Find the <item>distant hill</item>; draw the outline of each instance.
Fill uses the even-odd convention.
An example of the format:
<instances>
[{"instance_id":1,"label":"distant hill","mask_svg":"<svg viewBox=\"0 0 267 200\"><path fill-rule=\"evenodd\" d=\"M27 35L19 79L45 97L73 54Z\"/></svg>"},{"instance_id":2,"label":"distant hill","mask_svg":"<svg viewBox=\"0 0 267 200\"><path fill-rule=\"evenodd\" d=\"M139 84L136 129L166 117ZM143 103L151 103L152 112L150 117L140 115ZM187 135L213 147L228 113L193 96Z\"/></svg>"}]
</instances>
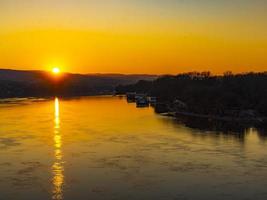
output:
<instances>
[{"instance_id":1,"label":"distant hill","mask_svg":"<svg viewBox=\"0 0 267 200\"><path fill-rule=\"evenodd\" d=\"M42 71L26 71L18 70L0 69L0 98L13 97L40 96L47 96L58 95L65 96L88 95L107 94L111 94L114 90L116 86L120 85L133 84L141 80L153 80L158 77L154 75L135 75L113 74L79 74L63 73L57 77L52 76L50 72Z\"/></svg>"}]
</instances>

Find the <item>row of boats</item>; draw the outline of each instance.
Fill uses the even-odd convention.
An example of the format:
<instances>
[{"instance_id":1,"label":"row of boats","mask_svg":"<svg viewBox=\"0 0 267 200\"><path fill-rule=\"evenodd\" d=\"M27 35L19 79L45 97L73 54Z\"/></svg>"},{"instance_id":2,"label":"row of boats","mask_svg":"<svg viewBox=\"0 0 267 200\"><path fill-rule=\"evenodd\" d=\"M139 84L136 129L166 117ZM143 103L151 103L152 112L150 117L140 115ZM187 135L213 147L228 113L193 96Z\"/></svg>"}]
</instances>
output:
<instances>
[{"instance_id":1,"label":"row of boats","mask_svg":"<svg viewBox=\"0 0 267 200\"><path fill-rule=\"evenodd\" d=\"M128 93L126 94L127 102L130 103L136 103L136 106L139 107L148 107L150 105L152 106L156 104L157 100L156 97L150 97L145 94L132 93Z\"/></svg>"}]
</instances>

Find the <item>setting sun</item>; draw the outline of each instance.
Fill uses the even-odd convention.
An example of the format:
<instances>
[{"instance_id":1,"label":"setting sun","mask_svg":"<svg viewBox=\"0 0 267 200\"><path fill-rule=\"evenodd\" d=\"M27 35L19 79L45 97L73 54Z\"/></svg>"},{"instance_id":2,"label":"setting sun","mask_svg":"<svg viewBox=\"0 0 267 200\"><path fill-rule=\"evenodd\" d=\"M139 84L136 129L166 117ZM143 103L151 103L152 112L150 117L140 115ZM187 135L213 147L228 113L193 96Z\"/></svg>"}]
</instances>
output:
<instances>
[{"instance_id":1,"label":"setting sun","mask_svg":"<svg viewBox=\"0 0 267 200\"><path fill-rule=\"evenodd\" d=\"M55 74L59 74L60 73L60 69L58 67L54 67L52 70L53 73Z\"/></svg>"},{"instance_id":2,"label":"setting sun","mask_svg":"<svg viewBox=\"0 0 267 200\"><path fill-rule=\"evenodd\" d=\"M110 199L144 200L201 199L211 200L244 199L267 200L267 31L267 0L0 0L0 200L70 200L91 198L95 200Z\"/></svg>"}]
</instances>

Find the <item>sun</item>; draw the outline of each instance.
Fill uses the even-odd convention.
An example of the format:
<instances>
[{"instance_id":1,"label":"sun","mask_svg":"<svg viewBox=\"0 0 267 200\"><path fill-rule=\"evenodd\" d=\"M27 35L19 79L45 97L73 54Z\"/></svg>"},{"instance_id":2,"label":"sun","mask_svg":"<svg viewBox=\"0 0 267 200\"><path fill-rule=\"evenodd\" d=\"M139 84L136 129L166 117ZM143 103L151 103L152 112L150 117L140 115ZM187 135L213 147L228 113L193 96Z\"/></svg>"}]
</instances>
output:
<instances>
[{"instance_id":1,"label":"sun","mask_svg":"<svg viewBox=\"0 0 267 200\"><path fill-rule=\"evenodd\" d=\"M55 74L59 74L60 72L60 68L56 67L53 67L52 71L54 75Z\"/></svg>"}]
</instances>

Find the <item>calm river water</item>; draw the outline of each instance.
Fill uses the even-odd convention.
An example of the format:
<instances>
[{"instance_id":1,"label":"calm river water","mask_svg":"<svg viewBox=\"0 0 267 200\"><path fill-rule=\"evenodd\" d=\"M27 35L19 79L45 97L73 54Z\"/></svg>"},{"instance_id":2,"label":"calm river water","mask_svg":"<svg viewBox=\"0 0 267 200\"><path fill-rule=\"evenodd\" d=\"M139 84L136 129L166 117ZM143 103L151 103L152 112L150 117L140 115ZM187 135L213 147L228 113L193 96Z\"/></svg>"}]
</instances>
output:
<instances>
[{"instance_id":1,"label":"calm river water","mask_svg":"<svg viewBox=\"0 0 267 200\"><path fill-rule=\"evenodd\" d=\"M40 100L26 99L22 101L3 101L0 105L0 200L83 200L87 199L100 200L181 200L190 199L194 200L225 199L263 200L267 199L267 138L255 130L251 129L242 134L227 134L202 131L188 128L172 119L155 114L152 108L145 108L137 109L134 104L127 104L126 100L115 97L86 97L77 99L62 99Z\"/></svg>"}]
</instances>

